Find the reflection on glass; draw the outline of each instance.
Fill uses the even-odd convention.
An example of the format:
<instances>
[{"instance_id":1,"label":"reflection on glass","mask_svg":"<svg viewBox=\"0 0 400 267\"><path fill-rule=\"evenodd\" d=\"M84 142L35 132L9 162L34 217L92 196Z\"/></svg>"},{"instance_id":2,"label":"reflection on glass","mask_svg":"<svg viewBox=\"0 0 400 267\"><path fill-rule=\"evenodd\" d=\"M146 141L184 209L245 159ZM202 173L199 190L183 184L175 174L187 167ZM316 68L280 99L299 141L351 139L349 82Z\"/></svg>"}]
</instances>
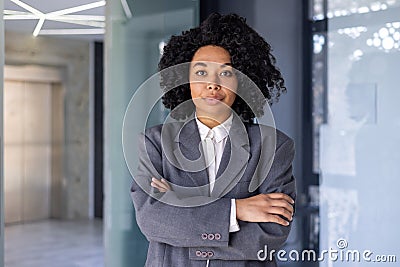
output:
<instances>
[{"instance_id":1,"label":"reflection on glass","mask_svg":"<svg viewBox=\"0 0 400 267\"><path fill-rule=\"evenodd\" d=\"M326 16L329 20L331 18L338 17L349 16L353 14L365 14L365 13L381 11L389 9L400 6L400 0L383 0L379 1L375 0L342 0L328 1L327 11L325 16L324 7L324 0L313 0L312 3L312 18L314 21L323 20Z\"/></svg>"},{"instance_id":2,"label":"reflection on glass","mask_svg":"<svg viewBox=\"0 0 400 267\"><path fill-rule=\"evenodd\" d=\"M390 23L386 23L385 25L375 32L373 34L370 38L366 40L366 44L370 47L375 47L386 52L390 52L392 50L399 50L400 44L400 22L394 22Z\"/></svg>"},{"instance_id":3,"label":"reflection on glass","mask_svg":"<svg viewBox=\"0 0 400 267\"><path fill-rule=\"evenodd\" d=\"M312 63L313 67L312 76L312 86L313 98L312 102L313 104L312 108L313 120L313 172L318 174L319 170L319 146L320 126L324 123L325 105L325 93L326 51L326 33L316 33L313 37L313 50Z\"/></svg>"},{"instance_id":4,"label":"reflection on glass","mask_svg":"<svg viewBox=\"0 0 400 267\"><path fill-rule=\"evenodd\" d=\"M319 34L315 34L313 37L314 42L313 47L314 54L318 54L321 53L322 50L324 45L325 45L325 39L324 35Z\"/></svg>"},{"instance_id":5,"label":"reflection on glass","mask_svg":"<svg viewBox=\"0 0 400 267\"><path fill-rule=\"evenodd\" d=\"M362 33L367 32L367 28L362 26L357 26L359 27L355 27L343 28L339 29L336 31L340 34L345 34L350 37L354 39L355 39L361 36Z\"/></svg>"},{"instance_id":6,"label":"reflection on glass","mask_svg":"<svg viewBox=\"0 0 400 267\"><path fill-rule=\"evenodd\" d=\"M321 208L325 213L320 215L329 218L330 223L326 229L321 230L327 234L327 243L329 248L336 249L338 240L343 239L347 241L350 240L351 232L355 230L359 221L358 211L359 209L359 201L358 192L355 190L345 190L325 187L320 190L321 197L320 202ZM340 263L336 264L324 262L319 265L322 266L339 266ZM354 264L354 262L349 263ZM353 266L355 265L348 265Z\"/></svg>"},{"instance_id":7,"label":"reflection on glass","mask_svg":"<svg viewBox=\"0 0 400 267\"><path fill-rule=\"evenodd\" d=\"M368 0L356 0L358 1L350 0L336 0L334 1L329 1L327 15L328 18L347 16L354 14L362 14L371 12L375 12L389 9L391 8L400 6L400 0L388 0L384 1Z\"/></svg>"},{"instance_id":8,"label":"reflection on glass","mask_svg":"<svg viewBox=\"0 0 400 267\"><path fill-rule=\"evenodd\" d=\"M370 250L377 254L385 255L398 253L397 239L393 233L398 233L398 227L391 222L400 220L398 207L382 204L395 202L398 189L400 185L399 149L400 141L400 106L397 102L400 98L398 70L400 66L400 23L398 17L400 6L400 1L396 0L389 1L363 0L358 1L342 0L328 0L328 32L325 38L325 47L320 53L314 54L314 78L322 65L327 69L326 101L326 112L324 116L314 113L314 125L326 115L326 120L320 126L319 132L320 194L320 249L337 248L336 243L338 239L345 238L352 250ZM365 266L363 262L357 262L323 262L319 266ZM314 95L314 110L318 109L318 104L321 100L317 97L323 82L315 80L313 85ZM319 57L326 49L326 58L319 61ZM358 15L368 11L369 15Z\"/></svg>"},{"instance_id":9,"label":"reflection on glass","mask_svg":"<svg viewBox=\"0 0 400 267\"><path fill-rule=\"evenodd\" d=\"M312 14L312 19L315 21L319 20L323 20L325 17L324 4L324 0L313 0L312 3L312 8L311 6Z\"/></svg>"}]
</instances>

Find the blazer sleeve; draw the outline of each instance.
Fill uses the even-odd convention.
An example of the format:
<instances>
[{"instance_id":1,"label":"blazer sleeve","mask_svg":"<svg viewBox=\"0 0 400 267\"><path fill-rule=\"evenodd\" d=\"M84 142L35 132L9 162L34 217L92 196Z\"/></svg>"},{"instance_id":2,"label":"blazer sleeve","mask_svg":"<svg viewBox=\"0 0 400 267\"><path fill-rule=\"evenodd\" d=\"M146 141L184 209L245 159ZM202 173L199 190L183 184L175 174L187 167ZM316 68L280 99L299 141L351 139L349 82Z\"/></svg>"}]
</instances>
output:
<instances>
[{"instance_id":1,"label":"blazer sleeve","mask_svg":"<svg viewBox=\"0 0 400 267\"><path fill-rule=\"evenodd\" d=\"M267 245L268 251L280 249L286 240L289 234L291 226L284 226L274 223L256 223L239 221L240 231L232 233L230 233L228 247L209 248L214 254L213 259L230 260L258 260L257 252L262 249ZM270 171L267 177L258 190L259 193L264 193L281 192L291 196L294 200L296 196L295 181L292 172L292 163L294 156L294 143L291 138L286 137L287 139L276 149L275 158ZM200 249L207 250L207 248L190 248L190 259L198 259L195 252Z\"/></svg>"},{"instance_id":2,"label":"blazer sleeve","mask_svg":"<svg viewBox=\"0 0 400 267\"><path fill-rule=\"evenodd\" d=\"M179 207L170 205L157 200L145 192L142 188L147 188L151 191L150 182L152 177L162 178L162 164L161 151L158 145L150 139L156 139L141 134L139 138L139 164L138 171L133 180L131 188L131 196L134 204L137 222L139 227L148 240L164 243L174 246L183 247L196 247L200 246L217 247L228 247L229 233L230 209L231 204L230 199L223 198L218 199L206 205L195 207ZM172 190L164 194L175 194ZM198 198L208 198L205 196L198 196Z\"/></svg>"}]
</instances>

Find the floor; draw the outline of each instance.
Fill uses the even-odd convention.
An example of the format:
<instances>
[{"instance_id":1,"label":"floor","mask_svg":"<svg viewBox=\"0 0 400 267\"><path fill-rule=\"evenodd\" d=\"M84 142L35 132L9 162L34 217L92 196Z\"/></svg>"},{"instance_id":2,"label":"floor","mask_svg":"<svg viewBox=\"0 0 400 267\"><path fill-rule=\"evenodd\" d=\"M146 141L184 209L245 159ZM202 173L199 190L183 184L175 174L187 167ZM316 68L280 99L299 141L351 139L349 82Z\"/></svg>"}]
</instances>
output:
<instances>
[{"instance_id":1,"label":"floor","mask_svg":"<svg viewBox=\"0 0 400 267\"><path fill-rule=\"evenodd\" d=\"M77 221L48 220L34 223L5 226L5 267L100 267L104 266L103 261L103 233L101 220Z\"/></svg>"}]
</instances>

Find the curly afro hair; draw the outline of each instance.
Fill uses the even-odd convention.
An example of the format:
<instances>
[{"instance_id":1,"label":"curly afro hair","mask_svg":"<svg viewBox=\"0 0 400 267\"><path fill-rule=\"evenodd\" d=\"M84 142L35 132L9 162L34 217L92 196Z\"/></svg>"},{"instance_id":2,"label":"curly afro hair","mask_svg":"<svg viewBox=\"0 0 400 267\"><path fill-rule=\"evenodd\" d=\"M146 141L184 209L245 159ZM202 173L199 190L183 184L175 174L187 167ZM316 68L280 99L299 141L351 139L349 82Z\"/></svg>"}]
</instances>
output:
<instances>
[{"instance_id":1,"label":"curly afro hair","mask_svg":"<svg viewBox=\"0 0 400 267\"><path fill-rule=\"evenodd\" d=\"M195 52L201 47L209 45L213 45L221 47L227 50L230 54L233 67L249 77L261 91L264 97L262 100L258 97L239 82L238 87L238 92L242 97L237 96L231 108L241 117L243 121L252 122L255 117L259 117L263 115L263 108L267 101L271 105L279 100L280 94L286 92L283 78L279 70L275 65L276 61L275 57L271 54L271 47L257 32L247 25L245 19L235 14L221 15L218 13L213 13L198 27L185 31L180 35L173 35L164 48L159 64L160 71L169 67L192 61ZM184 119L190 115L187 109L174 108L188 100L193 105L191 101L190 85L186 83L167 91L164 88L172 88L171 84L177 84L177 79L185 80L183 76L188 75L188 69L186 73L177 73L165 75L161 75L161 86L164 90L162 101L165 107L171 110L171 117L178 119ZM243 100L243 98L248 102L252 108Z\"/></svg>"}]
</instances>

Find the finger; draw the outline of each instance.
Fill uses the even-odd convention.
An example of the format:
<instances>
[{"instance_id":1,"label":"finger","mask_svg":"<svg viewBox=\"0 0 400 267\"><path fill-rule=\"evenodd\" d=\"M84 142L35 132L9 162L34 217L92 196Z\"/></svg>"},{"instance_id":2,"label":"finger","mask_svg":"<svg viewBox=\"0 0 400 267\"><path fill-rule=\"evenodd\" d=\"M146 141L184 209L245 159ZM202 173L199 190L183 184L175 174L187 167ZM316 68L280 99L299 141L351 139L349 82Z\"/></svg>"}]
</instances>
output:
<instances>
[{"instance_id":1,"label":"finger","mask_svg":"<svg viewBox=\"0 0 400 267\"><path fill-rule=\"evenodd\" d=\"M165 190L168 190L168 186L162 182L162 181L155 178L152 179L152 183L154 183L155 184L157 188L161 188Z\"/></svg>"},{"instance_id":2,"label":"finger","mask_svg":"<svg viewBox=\"0 0 400 267\"><path fill-rule=\"evenodd\" d=\"M289 222L285 220L284 219L277 215L273 215L269 214L268 217L268 222L271 222L279 224L284 226L288 226L289 224Z\"/></svg>"},{"instance_id":3,"label":"finger","mask_svg":"<svg viewBox=\"0 0 400 267\"><path fill-rule=\"evenodd\" d=\"M164 188L164 186L161 182L160 184L160 181L156 179L152 179L151 185L154 187L159 188Z\"/></svg>"},{"instance_id":4,"label":"finger","mask_svg":"<svg viewBox=\"0 0 400 267\"><path fill-rule=\"evenodd\" d=\"M168 191L168 188L163 184L153 182L151 182L155 184L158 189L162 189L163 190Z\"/></svg>"},{"instance_id":5,"label":"finger","mask_svg":"<svg viewBox=\"0 0 400 267\"><path fill-rule=\"evenodd\" d=\"M288 195L283 193L268 193L270 194L266 194L271 198L276 199L283 199L287 201L289 203L294 204L294 200Z\"/></svg>"},{"instance_id":6,"label":"finger","mask_svg":"<svg viewBox=\"0 0 400 267\"><path fill-rule=\"evenodd\" d=\"M171 187L166 179L162 178L161 181L166 187L167 189L171 190Z\"/></svg>"},{"instance_id":7,"label":"finger","mask_svg":"<svg viewBox=\"0 0 400 267\"><path fill-rule=\"evenodd\" d=\"M279 207L284 208L290 212L291 213L295 212L294 211L294 207L285 200L272 200L271 202L270 200L270 205L274 207Z\"/></svg>"},{"instance_id":8,"label":"finger","mask_svg":"<svg viewBox=\"0 0 400 267\"><path fill-rule=\"evenodd\" d=\"M166 180L162 178L162 179L158 181L159 185L163 187L163 188L167 190L171 190L171 188L167 181Z\"/></svg>"},{"instance_id":9,"label":"finger","mask_svg":"<svg viewBox=\"0 0 400 267\"><path fill-rule=\"evenodd\" d=\"M283 193L268 193L270 194L266 194L271 198L276 199L283 199L287 201L288 203L293 204L295 203L293 199L289 196Z\"/></svg>"},{"instance_id":10,"label":"finger","mask_svg":"<svg viewBox=\"0 0 400 267\"><path fill-rule=\"evenodd\" d=\"M160 187L156 184L152 182L151 181L150 185L159 191L165 193L163 192L167 192L166 191L164 188Z\"/></svg>"},{"instance_id":11,"label":"finger","mask_svg":"<svg viewBox=\"0 0 400 267\"><path fill-rule=\"evenodd\" d=\"M159 186L168 191L169 190L171 190L171 186L169 185L168 181L163 178L160 180L155 179L157 180L155 181L158 185Z\"/></svg>"},{"instance_id":12,"label":"finger","mask_svg":"<svg viewBox=\"0 0 400 267\"><path fill-rule=\"evenodd\" d=\"M286 218L287 220L292 221L292 218L293 214L291 212L284 208L280 207L270 207L267 212L271 214L280 215Z\"/></svg>"},{"instance_id":13,"label":"finger","mask_svg":"<svg viewBox=\"0 0 400 267\"><path fill-rule=\"evenodd\" d=\"M164 189L166 188L160 187L156 184L153 182L151 182L151 186L155 188L161 192L165 192L169 190Z\"/></svg>"}]
</instances>

